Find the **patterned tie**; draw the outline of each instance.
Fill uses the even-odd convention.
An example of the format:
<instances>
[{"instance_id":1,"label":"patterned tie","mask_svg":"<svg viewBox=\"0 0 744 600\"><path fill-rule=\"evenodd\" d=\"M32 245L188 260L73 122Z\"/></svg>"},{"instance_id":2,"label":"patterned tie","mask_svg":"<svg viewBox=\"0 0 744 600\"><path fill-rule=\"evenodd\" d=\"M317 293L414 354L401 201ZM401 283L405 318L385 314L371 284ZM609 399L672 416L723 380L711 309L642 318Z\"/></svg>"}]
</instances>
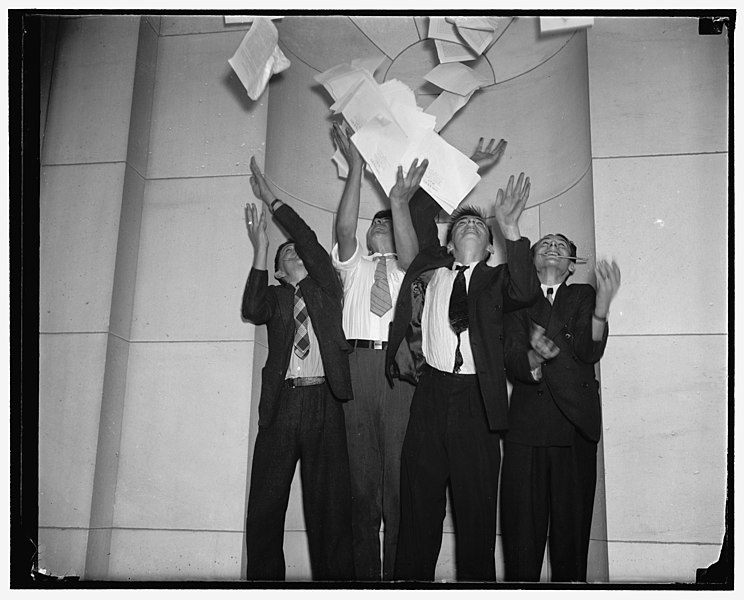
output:
<instances>
[{"instance_id":1,"label":"patterned tie","mask_svg":"<svg viewBox=\"0 0 744 600\"><path fill-rule=\"evenodd\" d=\"M554 291L553 287L548 287L546 291L546 296L551 305L554 303Z\"/></svg>"},{"instance_id":2,"label":"patterned tie","mask_svg":"<svg viewBox=\"0 0 744 600\"><path fill-rule=\"evenodd\" d=\"M456 267L458 271L453 284L449 307L449 317L451 326L457 337L457 343L453 373L458 373L463 363L463 358L460 349L460 337L462 332L468 329L469 323L468 307L466 285L464 271L469 268L466 264Z\"/></svg>"},{"instance_id":3,"label":"patterned tie","mask_svg":"<svg viewBox=\"0 0 744 600\"><path fill-rule=\"evenodd\" d=\"M300 359L304 359L308 354L310 342L307 324L309 317L305 302L300 289L299 284L295 289L294 314L295 325L294 352Z\"/></svg>"},{"instance_id":4,"label":"patterned tie","mask_svg":"<svg viewBox=\"0 0 744 600\"><path fill-rule=\"evenodd\" d=\"M386 260L386 256L379 256L374 276L374 282L371 289L370 304L370 310L374 315L381 316L388 312L392 307L392 302L387 277Z\"/></svg>"}]
</instances>

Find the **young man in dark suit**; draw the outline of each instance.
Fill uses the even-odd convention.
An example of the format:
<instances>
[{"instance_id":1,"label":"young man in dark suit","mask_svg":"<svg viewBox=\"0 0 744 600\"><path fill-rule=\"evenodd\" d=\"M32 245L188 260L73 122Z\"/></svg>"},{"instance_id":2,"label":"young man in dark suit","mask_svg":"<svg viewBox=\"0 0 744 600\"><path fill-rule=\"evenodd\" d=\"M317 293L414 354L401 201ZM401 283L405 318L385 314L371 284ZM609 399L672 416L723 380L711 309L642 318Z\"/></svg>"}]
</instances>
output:
<instances>
[{"instance_id":1,"label":"young man in dark suit","mask_svg":"<svg viewBox=\"0 0 744 600\"><path fill-rule=\"evenodd\" d=\"M456 526L457 579L463 581L494 581L495 573L496 504L500 456L500 430L507 428L507 392L503 361L503 312L530 305L539 293L539 284L529 256L529 240L520 236L518 221L529 195L529 180L520 175L516 185L512 176L505 191L500 188L495 201L496 220L505 239L507 263L492 268L485 263L492 251L492 234L483 214L471 207L464 207L452 213L447 246L424 247L409 267L400 290L387 349L387 371L390 381L394 376L418 381L403 447L401 470L401 515L395 578L401 580L433 581L441 543L447 484L451 484Z\"/></svg>"},{"instance_id":2,"label":"young man in dark suit","mask_svg":"<svg viewBox=\"0 0 744 600\"><path fill-rule=\"evenodd\" d=\"M505 348L507 374L513 383L509 415L509 430L505 438L501 488L501 517L506 581L539 581L548 532L550 536L551 581L586 581L587 558L596 479L596 453L601 431L599 384L595 377L595 365L603 355L608 335L607 319L610 303L620 285L620 272L616 263L597 262L597 292L588 284L568 285L566 281L575 270L576 246L561 234L549 234L538 241L531 250L543 293L532 307L507 315L505 322L506 341Z\"/></svg>"},{"instance_id":3,"label":"young man in dark suit","mask_svg":"<svg viewBox=\"0 0 744 600\"><path fill-rule=\"evenodd\" d=\"M349 348L341 324L343 291L329 255L319 243L315 234L292 208L274 197L253 158L251 164L253 194L267 205L259 216L255 205L246 206L248 234L254 249L254 260L243 295L242 316L254 323L268 325L269 354L263 371L259 415L259 430L255 445L246 524L247 576L248 580L285 580L285 566L283 550L284 520L296 464L300 460L304 508L313 580L354 580L352 544L350 477L342 403L352 398L348 358ZM279 286L268 286L266 216L267 209L292 238L280 247L275 257L275 276L280 282Z\"/></svg>"}]
</instances>

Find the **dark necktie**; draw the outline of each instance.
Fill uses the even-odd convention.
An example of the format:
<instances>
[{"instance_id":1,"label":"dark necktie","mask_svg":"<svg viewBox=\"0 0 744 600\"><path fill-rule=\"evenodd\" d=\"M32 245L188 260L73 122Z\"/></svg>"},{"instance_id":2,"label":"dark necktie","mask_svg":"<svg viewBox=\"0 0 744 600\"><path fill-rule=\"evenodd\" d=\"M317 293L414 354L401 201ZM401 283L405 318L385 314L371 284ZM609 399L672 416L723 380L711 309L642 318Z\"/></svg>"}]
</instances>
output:
<instances>
[{"instance_id":1,"label":"dark necktie","mask_svg":"<svg viewBox=\"0 0 744 600\"><path fill-rule=\"evenodd\" d=\"M464 271L469 268L466 264L456 267L458 271L453 284L449 307L449 317L451 326L457 337L457 343L453 373L458 373L463 363L463 359L460 349L461 333L469 328L468 304L465 278Z\"/></svg>"},{"instance_id":2,"label":"dark necktie","mask_svg":"<svg viewBox=\"0 0 744 600\"><path fill-rule=\"evenodd\" d=\"M370 304L370 310L374 315L381 316L387 313L392 307L392 303L387 276L386 260L386 256L379 256L377 266L374 275L374 282L371 289Z\"/></svg>"},{"instance_id":3,"label":"dark necktie","mask_svg":"<svg viewBox=\"0 0 744 600\"><path fill-rule=\"evenodd\" d=\"M310 342L307 324L309 317L307 309L299 285L295 288L294 311L295 328L294 347L294 352L299 358L304 359L308 354Z\"/></svg>"},{"instance_id":4,"label":"dark necktie","mask_svg":"<svg viewBox=\"0 0 744 600\"><path fill-rule=\"evenodd\" d=\"M553 287L548 287L546 291L546 296L551 305L553 304L554 300L554 291Z\"/></svg>"}]
</instances>

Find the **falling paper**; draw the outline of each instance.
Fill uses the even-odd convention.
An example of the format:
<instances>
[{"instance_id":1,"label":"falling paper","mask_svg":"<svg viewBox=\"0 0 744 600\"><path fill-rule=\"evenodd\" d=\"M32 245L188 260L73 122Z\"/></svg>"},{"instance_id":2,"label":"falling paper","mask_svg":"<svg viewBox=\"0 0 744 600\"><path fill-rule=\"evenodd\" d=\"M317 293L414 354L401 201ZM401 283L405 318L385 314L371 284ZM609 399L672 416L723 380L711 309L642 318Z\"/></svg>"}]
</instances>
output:
<instances>
[{"instance_id":1,"label":"falling paper","mask_svg":"<svg viewBox=\"0 0 744 600\"><path fill-rule=\"evenodd\" d=\"M439 61L441 63L468 61L477 58L478 54L465 44L463 39L458 33L454 24L450 23L443 17L429 17L428 37L434 39Z\"/></svg>"},{"instance_id":2,"label":"falling paper","mask_svg":"<svg viewBox=\"0 0 744 600\"><path fill-rule=\"evenodd\" d=\"M476 53L466 45L436 39L435 44L437 52L439 63L460 62L471 61L478 57Z\"/></svg>"},{"instance_id":3,"label":"falling paper","mask_svg":"<svg viewBox=\"0 0 744 600\"><path fill-rule=\"evenodd\" d=\"M225 24L238 24L251 23L261 17L253 16L229 16L225 15L224 20ZM281 19L284 17L278 16L265 16L264 18L275 20Z\"/></svg>"},{"instance_id":4,"label":"falling paper","mask_svg":"<svg viewBox=\"0 0 744 600\"><path fill-rule=\"evenodd\" d=\"M494 18L470 17L447 17L446 20L455 25L457 32L467 44L476 54L480 55L488 48L495 38L495 31L498 26L498 20Z\"/></svg>"},{"instance_id":5,"label":"falling paper","mask_svg":"<svg viewBox=\"0 0 744 600\"><path fill-rule=\"evenodd\" d=\"M437 117L423 110L415 103L415 96L408 86L395 80L379 85L370 75L368 71L354 68L348 65L339 65L317 76L318 80L335 100L330 109L337 114L341 114L354 132L350 138L387 195L395 182L398 167L402 166L406 173L414 159L429 159L429 165L420 185L446 210L450 213L480 180L475 163L444 140L435 131ZM339 151L333 157L341 176L346 162L339 160ZM337 96L340 90L345 90L342 96ZM467 100L469 94L459 96Z\"/></svg>"},{"instance_id":6,"label":"falling paper","mask_svg":"<svg viewBox=\"0 0 744 600\"><path fill-rule=\"evenodd\" d=\"M433 131L438 132L449 122L456 112L465 106L472 96L473 92L466 96L446 91L443 91L424 111L436 118L436 124Z\"/></svg>"},{"instance_id":7,"label":"falling paper","mask_svg":"<svg viewBox=\"0 0 744 600\"><path fill-rule=\"evenodd\" d=\"M384 55L379 55L377 56L373 56L353 59L350 64L355 68L360 68L367 71L373 76L381 64L384 59Z\"/></svg>"},{"instance_id":8,"label":"falling paper","mask_svg":"<svg viewBox=\"0 0 744 600\"><path fill-rule=\"evenodd\" d=\"M424 79L444 90L465 96L470 94L477 89L489 83L469 67L460 63L446 63L437 66L424 76Z\"/></svg>"},{"instance_id":9,"label":"falling paper","mask_svg":"<svg viewBox=\"0 0 744 600\"><path fill-rule=\"evenodd\" d=\"M243 39L234 56L227 60L237 75L252 100L257 100L263 92L269 79L273 74L281 72L290 66L290 62L278 47L278 33L275 27L268 18L257 18Z\"/></svg>"},{"instance_id":10,"label":"falling paper","mask_svg":"<svg viewBox=\"0 0 744 600\"><path fill-rule=\"evenodd\" d=\"M594 21L594 17L544 17L540 16L540 33L551 32L565 31L579 28L592 26Z\"/></svg>"}]
</instances>

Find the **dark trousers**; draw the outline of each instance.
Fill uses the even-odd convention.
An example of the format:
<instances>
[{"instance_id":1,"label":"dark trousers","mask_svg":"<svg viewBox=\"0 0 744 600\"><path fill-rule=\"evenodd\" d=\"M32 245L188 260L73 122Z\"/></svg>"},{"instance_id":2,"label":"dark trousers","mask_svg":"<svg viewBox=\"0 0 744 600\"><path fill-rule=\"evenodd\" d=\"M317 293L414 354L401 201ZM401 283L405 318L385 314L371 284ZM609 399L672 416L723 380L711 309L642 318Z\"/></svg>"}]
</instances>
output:
<instances>
[{"instance_id":1,"label":"dark trousers","mask_svg":"<svg viewBox=\"0 0 744 600\"><path fill-rule=\"evenodd\" d=\"M385 352L380 350L356 348L350 359L354 399L344 404L348 447L351 473L354 557L357 581L381 580L380 525L384 521L384 532L382 576L384 580L392 580L397 545L400 504L400 469L401 453L414 387L405 381L397 381L391 389L385 377Z\"/></svg>"},{"instance_id":2,"label":"dark trousers","mask_svg":"<svg viewBox=\"0 0 744 600\"><path fill-rule=\"evenodd\" d=\"M296 463L300 461L303 504L313 580L354 580L351 531L351 502L348 460L342 404L333 398L326 384L283 390L280 407L274 423L267 427L259 427L254 452L246 528L247 558L247 580L285 580L285 565L283 549L285 516Z\"/></svg>"},{"instance_id":3,"label":"dark trousers","mask_svg":"<svg viewBox=\"0 0 744 600\"><path fill-rule=\"evenodd\" d=\"M497 494L500 459L499 434L489 430L476 375L455 375L441 372L426 366L414 394L408 428L404 441L401 471L401 517L395 578L401 580L430 581L434 579L436 565L441 545L443 520L445 516L447 484L451 487L456 536L456 556L457 578L461 581L494 581Z\"/></svg>"},{"instance_id":4,"label":"dark trousers","mask_svg":"<svg viewBox=\"0 0 744 600\"><path fill-rule=\"evenodd\" d=\"M586 581L587 559L596 481L596 444L575 433L573 445L568 447L536 447L505 441L501 489L501 526L505 564L505 581L539 581L548 532L549 538L551 582Z\"/></svg>"}]
</instances>

